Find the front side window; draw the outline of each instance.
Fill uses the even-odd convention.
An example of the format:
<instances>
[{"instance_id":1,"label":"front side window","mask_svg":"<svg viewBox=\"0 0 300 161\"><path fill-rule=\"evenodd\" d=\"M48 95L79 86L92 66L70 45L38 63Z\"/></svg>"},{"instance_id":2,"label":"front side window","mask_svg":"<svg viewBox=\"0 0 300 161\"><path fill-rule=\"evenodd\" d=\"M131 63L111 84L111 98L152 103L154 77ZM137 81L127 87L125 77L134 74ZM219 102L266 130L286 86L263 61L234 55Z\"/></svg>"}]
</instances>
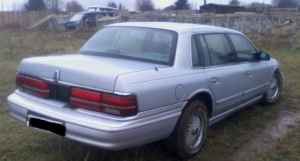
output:
<instances>
[{"instance_id":1,"label":"front side window","mask_svg":"<svg viewBox=\"0 0 300 161\"><path fill-rule=\"evenodd\" d=\"M248 61L253 59L254 58L253 53L254 55L257 51L255 47L254 47L250 41L243 36L236 34L230 34L229 37L230 38L235 49L237 54L237 59L240 61Z\"/></svg>"},{"instance_id":2,"label":"front side window","mask_svg":"<svg viewBox=\"0 0 300 161\"><path fill-rule=\"evenodd\" d=\"M165 64L172 64L175 52L177 38L177 34L171 31L154 29L145 28L127 27L108 27L103 29L96 34L82 47L81 52L85 54L90 54L102 56L107 56L139 60Z\"/></svg>"},{"instance_id":3,"label":"front side window","mask_svg":"<svg viewBox=\"0 0 300 161\"><path fill-rule=\"evenodd\" d=\"M236 55L232 49L232 48L228 40L224 34L210 34L208 35L204 35L205 41L206 39L207 46L211 60L211 65L220 65L232 63L236 61Z\"/></svg>"}]
</instances>

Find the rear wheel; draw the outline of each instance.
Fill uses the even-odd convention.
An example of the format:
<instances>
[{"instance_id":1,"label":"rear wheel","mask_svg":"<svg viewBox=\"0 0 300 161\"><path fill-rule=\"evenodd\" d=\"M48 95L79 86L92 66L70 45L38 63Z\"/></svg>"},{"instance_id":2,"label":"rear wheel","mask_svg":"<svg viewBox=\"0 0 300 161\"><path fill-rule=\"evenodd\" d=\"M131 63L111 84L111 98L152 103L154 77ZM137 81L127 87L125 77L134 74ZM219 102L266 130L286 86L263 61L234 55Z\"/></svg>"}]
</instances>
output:
<instances>
[{"instance_id":1,"label":"rear wheel","mask_svg":"<svg viewBox=\"0 0 300 161\"><path fill-rule=\"evenodd\" d=\"M199 152L203 146L207 136L208 122L207 112L207 108L203 102L199 101L193 101L186 107L177 125L175 130L171 136L167 141L167 147L178 155L180 158L185 159L191 157Z\"/></svg>"}]
</instances>

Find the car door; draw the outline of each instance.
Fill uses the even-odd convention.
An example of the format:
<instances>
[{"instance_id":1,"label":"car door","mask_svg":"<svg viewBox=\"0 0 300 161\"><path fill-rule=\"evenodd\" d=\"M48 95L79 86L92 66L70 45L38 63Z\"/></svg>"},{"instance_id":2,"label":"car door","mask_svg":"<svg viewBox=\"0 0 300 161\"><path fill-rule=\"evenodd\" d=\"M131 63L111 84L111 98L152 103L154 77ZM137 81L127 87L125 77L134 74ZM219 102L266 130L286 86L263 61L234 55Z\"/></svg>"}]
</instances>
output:
<instances>
[{"instance_id":1,"label":"car door","mask_svg":"<svg viewBox=\"0 0 300 161\"><path fill-rule=\"evenodd\" d=\"M247 89L245 91L244 96L246 100L251 99L260 95L264 92L267 87L268 86L271 75L271 69L267 61L258 61L254 59L254 54L258 52L256 48L254 46L252 42L243 35L239 34L228 34L228 36L231 41L236 53L237 53L237 59L243 67L245 69L245 73L244 74L246 78L245 85Z\"/></svg>"},{"instance_id":2,"label":"car door","mask_svg":"<svg viewBox=\"0 0 300 161\"><path fill-rule=\"evenodd\" d=\"M238 105L243 101L242 97L244 90L244 84L245 78L243 74L245 69L240 68L236 61L236 56L234 51L228 39L225 34L205 34L197 37L197 44L201 44L204 53L207 53L208 59L208 63L205 69L205 75L208 79L208 86L214 95L216 106L214 114L219 114L231 109Z\"/></svg>"}]
</instances>

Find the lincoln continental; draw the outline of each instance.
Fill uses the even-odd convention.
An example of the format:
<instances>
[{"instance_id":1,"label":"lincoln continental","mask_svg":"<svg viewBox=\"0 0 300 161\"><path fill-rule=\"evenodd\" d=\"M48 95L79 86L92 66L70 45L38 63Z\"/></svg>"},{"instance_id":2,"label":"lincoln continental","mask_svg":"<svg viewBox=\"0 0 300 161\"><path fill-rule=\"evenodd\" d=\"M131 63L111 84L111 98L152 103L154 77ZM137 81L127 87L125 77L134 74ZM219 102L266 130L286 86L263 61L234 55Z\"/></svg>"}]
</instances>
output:
<instances>
[{"instance_id":1,"label":"lincoln continental","mask_svg":"<svg viewBox=\"0 0 300 161\"><path fill-rule=\"evenodd\" d=\"M28 58L22 60L16 74L16 90L8 98L9 112L12 117L22 122L29 127L57 134L66 138L108 150L121 150L163 140L166 146L181 158L188 158L198 153L203 146L207 137L208 128L212 125L243 108L256 103L274 104L280 100L283 80L278 61L273 58L267 53L258 49L243 33L233 30L215 26L162 22L128 22L109 25L104 27L85 43L78 53L67 55L57 55Z\"/></svg>"}]
</instances>

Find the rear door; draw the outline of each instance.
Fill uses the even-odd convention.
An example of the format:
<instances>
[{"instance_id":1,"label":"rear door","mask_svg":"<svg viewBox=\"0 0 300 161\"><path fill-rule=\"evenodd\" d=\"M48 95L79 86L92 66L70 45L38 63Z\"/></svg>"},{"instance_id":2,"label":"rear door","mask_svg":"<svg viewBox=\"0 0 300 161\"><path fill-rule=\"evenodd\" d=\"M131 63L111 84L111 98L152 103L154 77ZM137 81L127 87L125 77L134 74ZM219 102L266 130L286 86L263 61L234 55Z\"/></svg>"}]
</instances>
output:
<instances>
[{"instance_id":1,"label":"rear door","mask_svg":"<svg viewBox=\"0 0 300 161\"><path fill-rule=\"evenodd\" d=\"M256 61L254 58L254 53L255 53L259 52L257 50L252 43L245 36L238 34L229 34L228 36L232 43L237 54L237 59L241 65L245 70L244 74L246 78L245 84L246 90L244 94L245 99L250 99L255 97L263 93L265 89L268 85L268 81L270 80L270 73L272 73L267 61Z\"/></svg>"},{"instance_id":2,"label":"rear door","mask_svg":"<svg viewBox=\"0 0 300 161\"><path fill-rule=\"evenodd\" d=\"M207 50L209 57L209 64L206 70L206 74L209 78L209 87L213 93L216 99L216 114L222 113L240 104L243 100L243 94L245 90L244 85L245 79L244 72L244 68L241 68L239 63L237 63L236 58L237 58L233 48L228 38L225 34L203 34L203 40L204 46Z\"/></svg>"}]
</instances>

